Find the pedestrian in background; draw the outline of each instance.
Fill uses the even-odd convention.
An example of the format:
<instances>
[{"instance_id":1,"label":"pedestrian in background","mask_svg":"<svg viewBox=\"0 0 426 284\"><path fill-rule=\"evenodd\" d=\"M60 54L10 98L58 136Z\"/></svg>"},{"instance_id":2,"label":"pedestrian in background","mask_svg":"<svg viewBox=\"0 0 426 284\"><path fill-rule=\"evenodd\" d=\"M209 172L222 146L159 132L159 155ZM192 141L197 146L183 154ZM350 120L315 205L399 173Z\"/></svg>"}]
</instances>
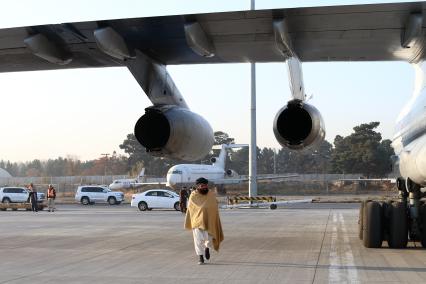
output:
<instances>
[{"instance_id":1,"label":"pedestrian in background","mask_svg":"<svg viewBox=\"0 0 426 284\"><path fill-rule=\"evenodd\" d=\"M49 184L47 193L48 207L48 211L53 213L56 208L55 209L55 204L56 192L55 187L54 189L53 185Z\"/></svg>"},{"instance_id":2,"label":"pedestrian in background","mask_svg":"<svg viewBox=\"0 0 426 284\"><path fill-rule=\"evenodd\" d=\"M183 187L180 191L179 195L180 199L179 206L180 204L180 210L182 213L186 213L187 209L187 201L189 196L187 191L186 187Z\"/></svg>"},{"instance_id":3,"label":"pedestrian in background","mask_svg":"<svg viewBox=\"0 0 426 284\"><path fill-rule=\"evenodd\" d=\"M33 183L30 183L28 187L29 192L30 196L29 197L31 205L31 208L33 212L37 212L38 211L37 204L37 192L35 186L34 187Z\"/></svg>"},{"instance_id":4,"label":"pedestrian in background","mask_svg":"<svg viewBox=\"0 0 426 284\"><path fill-rule=\"evenodd\" d=\"M204 178L200 178L196 180L196 189L190 195L186 214L185 229L192 230L194 242L195 251L199 259L198 264L204 264L204 259L210 260L210 249L213 245L214 250L218 251L220 244L224 239L218 208L218 204L215 193L208 190L208 180Z\"/></svg>"}]
</instances>

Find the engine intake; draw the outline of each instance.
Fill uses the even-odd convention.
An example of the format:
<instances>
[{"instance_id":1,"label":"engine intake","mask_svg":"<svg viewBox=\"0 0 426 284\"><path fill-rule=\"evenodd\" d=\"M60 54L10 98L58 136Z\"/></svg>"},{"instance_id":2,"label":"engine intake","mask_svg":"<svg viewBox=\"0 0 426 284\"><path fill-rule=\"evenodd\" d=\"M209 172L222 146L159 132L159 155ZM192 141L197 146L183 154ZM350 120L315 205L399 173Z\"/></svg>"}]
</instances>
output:
<instances>
[{"instance_id":1,"label":"engine intake","mask_svg":"<svg viewBox=\"0 0 426 284\"><path fill-rule=\"evenodd\" d=\"M213 146L214 140L213 130L208 122L201 116L186 109L175 106L154 106L146 109L144 114L137 122L134 130L135 136L139 143L146 148L147 151L156 156L164 156L183 160L192 161L200 159L207 155Z\"/></svg>"},{"instance_id":2,"label":"engine intake","mask_svg":"<svg viewBox=\"0 0 426 284\"><path fill-rule=\"evenodd\" d=\"M314 106L304 103L299 100L292 100L278 112L274 120L273 129L276 138L282 146L294 150L299 150L313 147L322 142L325 136L325 129L323 120L320 113Z\"/></svg>"}]
</instances>

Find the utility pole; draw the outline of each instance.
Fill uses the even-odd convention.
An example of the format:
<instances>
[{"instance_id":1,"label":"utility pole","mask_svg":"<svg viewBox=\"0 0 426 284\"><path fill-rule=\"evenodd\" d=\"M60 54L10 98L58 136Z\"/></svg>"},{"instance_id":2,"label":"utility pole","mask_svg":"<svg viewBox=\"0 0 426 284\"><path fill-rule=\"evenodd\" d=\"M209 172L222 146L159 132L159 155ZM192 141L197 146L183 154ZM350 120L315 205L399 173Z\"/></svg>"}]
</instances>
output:
<instances>
[{"instance_id":1,"label":"utility pole","mask_svg":"<svg viewBox=\"0 0 426 284\"><path fill-rule=\"evenodd\" d=\"M251 128L251 135L249 151L249 197L253 197L257 196L257 155L256 132L256 70L255 63L251 62L251 104L250 109L251 125L250 130ZM255 0L251 0L250 10L255 10Z\"/></svg>"},{"instance_id":2,"label":"utility pole","mask_svg":"<svg viewBox=\"0 0 426 284\"><path fill-rule=\"evenodd\" d=\"M105 162L104 175L106 178L107 168L108 156L111 155L107 153L103 153L100 155L105 157Z\"/></svg>"}]
</instances>

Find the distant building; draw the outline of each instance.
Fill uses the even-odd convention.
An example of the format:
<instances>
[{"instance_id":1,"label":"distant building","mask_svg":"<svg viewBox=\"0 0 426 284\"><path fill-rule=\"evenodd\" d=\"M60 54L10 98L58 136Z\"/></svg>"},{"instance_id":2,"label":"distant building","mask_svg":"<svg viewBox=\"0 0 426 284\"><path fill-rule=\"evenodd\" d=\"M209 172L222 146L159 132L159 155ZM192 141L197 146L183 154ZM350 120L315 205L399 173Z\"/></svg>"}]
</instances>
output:
<instances>
[{"instance_id":1,"label":"distant building","mask_svg":"<svg viewBox=\"0 0 426 284\"><path fill-rule=\"evenodd\" d=\"M0 169L0 178L8 178L12 177L7 171L1 168Z\"/></svg>"}]
</instances>

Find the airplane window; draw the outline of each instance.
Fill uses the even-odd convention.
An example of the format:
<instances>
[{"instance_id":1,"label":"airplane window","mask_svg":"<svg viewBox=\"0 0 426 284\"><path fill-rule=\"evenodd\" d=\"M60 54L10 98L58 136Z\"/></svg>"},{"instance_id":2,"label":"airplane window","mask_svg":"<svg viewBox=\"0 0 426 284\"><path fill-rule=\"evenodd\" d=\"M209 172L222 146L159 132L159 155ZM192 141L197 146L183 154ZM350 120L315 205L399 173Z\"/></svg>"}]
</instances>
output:
<instances>
[{"instance_id":1,"label":"airplane window","mask_svg":"<svg viewBox=\"0 0 426 284\"><path fill-rule=\"evenodd\" d=\"M174 174L182 174L182 171L180 170L175 170L171 173Z\"/></svg>"}]
</instances>

